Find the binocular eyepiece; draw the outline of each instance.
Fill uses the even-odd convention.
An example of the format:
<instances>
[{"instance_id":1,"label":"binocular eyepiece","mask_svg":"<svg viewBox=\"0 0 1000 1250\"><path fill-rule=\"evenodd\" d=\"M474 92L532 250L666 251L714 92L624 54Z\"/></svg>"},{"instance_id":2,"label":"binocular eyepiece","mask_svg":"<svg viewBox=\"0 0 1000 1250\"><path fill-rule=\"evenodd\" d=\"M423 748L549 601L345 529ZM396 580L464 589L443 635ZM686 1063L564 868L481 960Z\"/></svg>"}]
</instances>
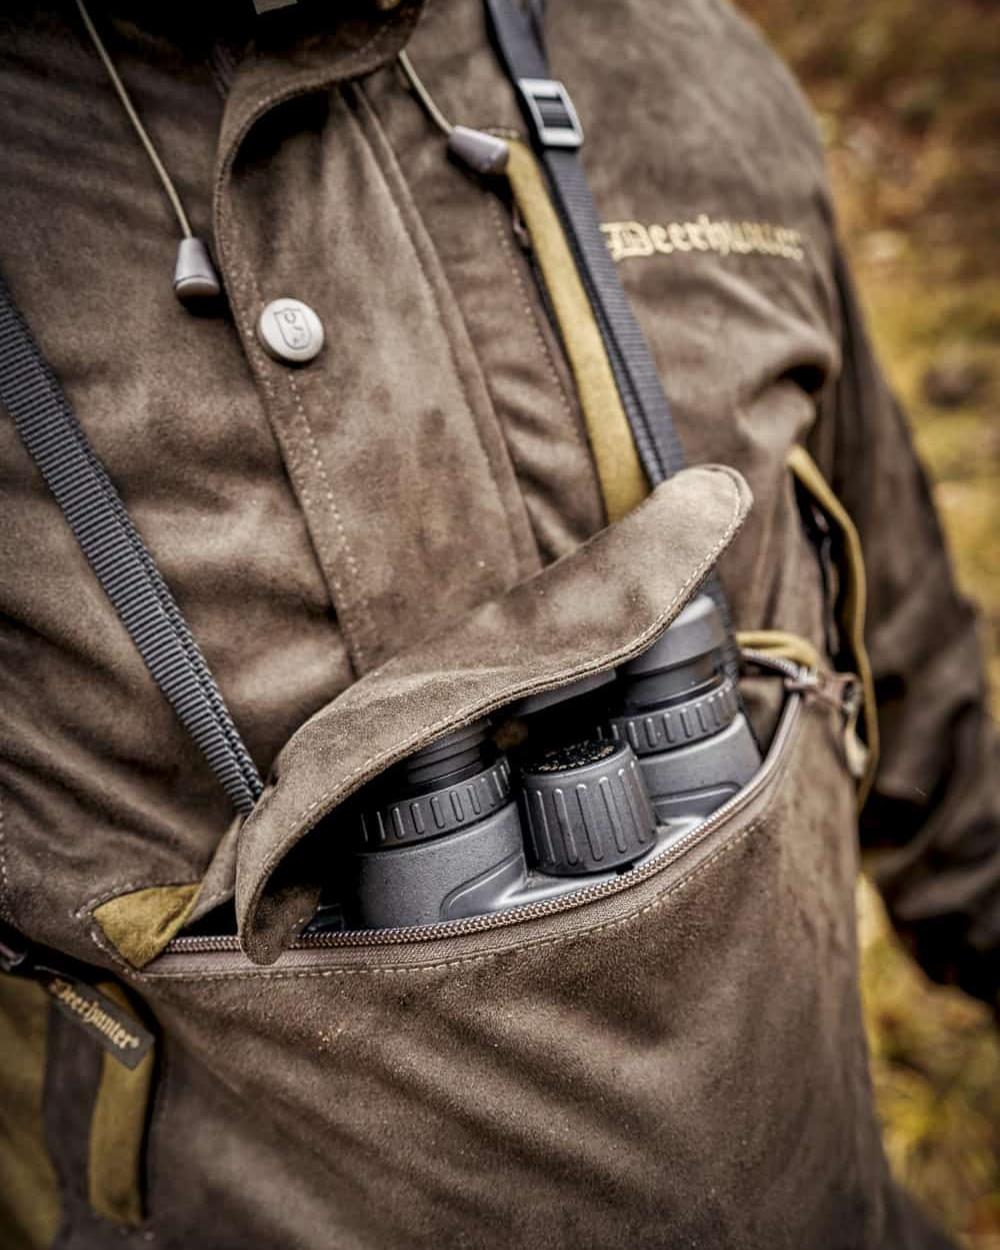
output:
<instances>
[{"instance_id":1,"label":"binocular eyepiece","mask_svg":"<svg viewBox=\"0 0 1000 1250\"><path fill-rule=\"evenodd\" d=\"M343 907L350 927L379 928L422 925L489 913L564 894L630 869L697 824L746 784L760 766L760 754L723 661L725 631L714 603L705 595L697 597L648 651L613 673L597 675L514 704L509 713L525 724L525 741L509 756L496 746L485 719L447 735L393 767L361 792L343 815L349 820L348 891Z\"/></svg>"}]
</instances>

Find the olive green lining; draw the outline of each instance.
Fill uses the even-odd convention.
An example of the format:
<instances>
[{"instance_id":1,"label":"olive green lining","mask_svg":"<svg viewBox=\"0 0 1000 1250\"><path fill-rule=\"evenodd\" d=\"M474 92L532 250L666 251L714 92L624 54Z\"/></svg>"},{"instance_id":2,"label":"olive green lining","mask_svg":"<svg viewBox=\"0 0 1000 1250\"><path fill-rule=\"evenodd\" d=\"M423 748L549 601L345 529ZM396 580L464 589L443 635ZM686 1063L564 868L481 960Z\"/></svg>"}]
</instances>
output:
<instances>
[{"instance_id":1,"label":"olive green lining","mask_svg":"<svg viewBox=\"0 0 1000 1250\"><path fill-rule=\"evenodd\" d=\"M117 896L96 908L93 915L106 937L126 960L139 969L160 953L187 921L200 888L200 882L180 885L150 887Z\"/></svg>"},{"instance_id":2,"label":"olive green lining","mask_svg":"<svg viewBox=\"0 0 1000 1250\"><path fill-rule=\"evenodd\" d=\"M608 519L612 523L627 514L650 492L595 318L557 215L549 196L544 176L530 148L520 140L509 139L510 155L506 172L517 205L528 232L549 295L576 384Z\"/></svg>"},{"instance_id":3,"label":"olive green lining","mask_svg":"<svg viewBox=\"0 0 1000 1250\"><path fill-rule=\"evenodd\" d=\"M91 1120L88 1159L88 1193L90 1205L96 1213L115 1223L135 1227L143 1221L142 1176L144 1144L154 1062L152 1049L135 1069L129 1069L109 1052L103 1055L101 1076ZM117 984L106 982L96 988L131 1012L127 996Z\"/></svg>"},{"instance_id":4,"label":"olive green lining","mask_svg":"<svg viewBox=\"0 0 1000 1250\"><path fill-rule=\"evenodd\" d=\"M859 788L859 804L863 804L872 784L879 756L879 733L873 676L864 638L866 610L866 578L860 538L852 520L811 457L803 447L797 445L789 453L786 463L798 481L834 523L840 538L838 566L843 576L836 608L838 623L849 645L856 673L861 681L867 758Z\"/></svg>"},{"instance_id":5,"label":"olive green lining","mask_svg":"<svg viewBox=\"0 0 1000 1250\"><path fill-rule=\"evenodd\" d=\"M0 1222L5 1250L43 1250L51 1245L59 1228L61 1209L58 1180L46 1143L43 1102L47 1056L48 1024L51 1000L43 987L35 982L0 974L0 1055L4 1056L0 1082Z\"/></svg>"}]
</instances>

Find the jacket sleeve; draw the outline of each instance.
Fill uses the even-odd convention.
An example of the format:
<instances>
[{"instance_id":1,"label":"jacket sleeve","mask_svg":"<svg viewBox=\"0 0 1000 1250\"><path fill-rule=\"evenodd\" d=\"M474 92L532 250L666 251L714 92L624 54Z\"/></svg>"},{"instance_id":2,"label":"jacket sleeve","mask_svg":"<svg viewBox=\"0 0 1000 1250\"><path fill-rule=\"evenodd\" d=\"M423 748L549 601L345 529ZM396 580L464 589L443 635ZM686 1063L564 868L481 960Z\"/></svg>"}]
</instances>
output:
<instances>
[{"instance_id":1,"label":"jacket sleeve","mask_svg":"<svg viewBox=\"0 0 1000 1250\"><path fill-rule=\"evenodd\" d=\"M843 358L841 376L824 400L814 452L861 534L868 579L867 645L874 673L882 747L875 783L861 816L861 842L870 852L867 865L884 896L892 918L927 972L938 981L954 983L997 1006L1000 975L1000 759L973 609L958 593L934 503L903 415L876 363L846 263L839 251L834 256Z\"/></svg>"}]
</instances>

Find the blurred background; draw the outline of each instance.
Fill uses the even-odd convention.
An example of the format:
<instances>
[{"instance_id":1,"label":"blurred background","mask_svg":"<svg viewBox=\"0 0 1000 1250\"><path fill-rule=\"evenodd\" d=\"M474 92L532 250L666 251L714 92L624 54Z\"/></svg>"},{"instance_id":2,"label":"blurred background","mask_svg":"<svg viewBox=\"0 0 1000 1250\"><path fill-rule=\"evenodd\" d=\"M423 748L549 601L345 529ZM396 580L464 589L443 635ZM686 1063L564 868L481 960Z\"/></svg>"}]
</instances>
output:
<instances>
[{"instance_id":1,"label":"blurred background","mask_svg":"<svg viewBox=\"0 0 1000 1250\"><path fill-rule=\"evenodd\" d=\"M932 477L961 585L982 607L983 641L990 662L995 711L1000 712L1000 167L1000 5L994 0L954 0L938 5L914 0L738 0L797 74L820 120L845 239L884 367L907 408L920 453ZM930 985L899 945L871 888L862 885L860 900L866 1009L873 1054L873 1073L890 1161L896 1173L943 1225L973 1250L1000 1250L1000 1043L990 1013L959 993Z\"/></svg>"}]
</instances>

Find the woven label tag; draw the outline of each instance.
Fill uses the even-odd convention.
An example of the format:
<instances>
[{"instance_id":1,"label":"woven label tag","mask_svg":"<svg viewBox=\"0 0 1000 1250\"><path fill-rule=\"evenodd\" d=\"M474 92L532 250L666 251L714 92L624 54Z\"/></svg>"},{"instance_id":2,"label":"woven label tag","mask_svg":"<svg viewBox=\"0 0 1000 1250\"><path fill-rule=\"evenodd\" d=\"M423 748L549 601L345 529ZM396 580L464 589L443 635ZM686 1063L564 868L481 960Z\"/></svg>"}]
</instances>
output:
<instances>
[{"instance_id":1,"label":"woven label tag","mask_svg":"<svg viewBox=\"0 0 1000 1250\"><path fill-rule=\"evenodd\" d=\"M153 1046L154 1036L134 1017L97 988L61 973L47 972L40 979L58 1008L104 1048L127 1067L134 1070Z\"/></svg>"}]
</instances>

